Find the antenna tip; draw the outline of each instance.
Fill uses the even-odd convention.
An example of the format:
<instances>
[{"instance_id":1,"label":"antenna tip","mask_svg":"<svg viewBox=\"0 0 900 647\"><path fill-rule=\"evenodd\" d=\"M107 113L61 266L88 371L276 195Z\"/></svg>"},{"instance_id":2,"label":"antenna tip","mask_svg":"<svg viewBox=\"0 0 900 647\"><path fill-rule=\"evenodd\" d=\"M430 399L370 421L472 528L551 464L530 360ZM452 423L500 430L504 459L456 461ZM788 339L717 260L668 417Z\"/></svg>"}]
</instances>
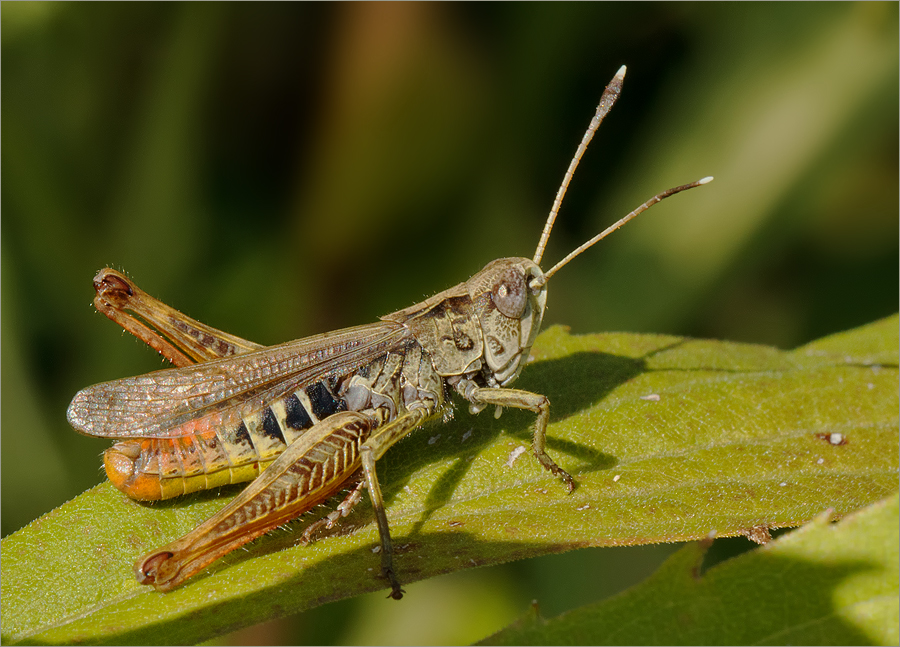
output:
<instances>
[{"instance_id":1,"label":"antenna tip","mask_svg":"<svg viewBox=\"0 0 900 647\"><path fill-rule=\"evenodd\" d=\"M622 65L617 72L615 76L615 78L616 78L621 81L624 77L626 72L626 66Z\"/></svg>"},{"instance_id":2,"label":"antenna tip","mask_svg":"<svg viewBox=\"0 0 900 647\"><path fill-rule=\"evenodd\" d=\"M697 185L704 185L709 183L713 181L714 177L712 176L707 176L698 181L697 180Z\"/></svg>"}]
</instances>

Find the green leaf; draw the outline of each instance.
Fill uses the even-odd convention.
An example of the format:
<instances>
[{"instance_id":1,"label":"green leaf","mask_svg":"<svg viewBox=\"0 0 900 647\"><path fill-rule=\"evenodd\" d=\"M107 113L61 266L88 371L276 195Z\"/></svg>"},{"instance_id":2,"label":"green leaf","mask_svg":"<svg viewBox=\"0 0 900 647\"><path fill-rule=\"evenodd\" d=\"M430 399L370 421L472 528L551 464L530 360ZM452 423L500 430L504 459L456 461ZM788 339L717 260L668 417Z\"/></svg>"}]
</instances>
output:
<instances>
[{"instance_id":1,"label":"green leaf","mask_svg":"<svg viewBox=\"0 0 900 647\"><path fill-rule=\"evenodd\" d=\"M897 492L898 398L898 318L891 318L787 352L768 347L656 335L612 334L572 336L559 326L545 331L534 348L535 362L526 368L517 387L547 394L552 404L547 450L580 484L573 495L519 448L528 447L533 415L508 410L500 420L458 412L453 422L434 423L395 446L378 465L397 552L395 560L400 580L408 583L442 573L587 546L624 545L738 535L765 537L766 529L802 525L830 507L837 518ZM224 504L237 490L233 488L157 505L133 503L104 482L2 541L3 642L64 643L124 643L195 642L334 600L387 587L379 577L378 536L369 503L361 504L337 529L311 546L296 546L300 522L253 543L247 551L236 551L178 590L162 594L136 584L130 566L142 554L185 533Z\"/></svg>"},{"instance_id":2,"label":"green leaf","mask_svg":"<svg viewBox=\"0 0 900 647\"><path fill-rule=\"evenodd\" d=\"M487 639L482 645L531 644L798 644L813 645L872 644L889 645L898 643L898 541L898 498L897 494L831 525L827 512L805 527L779 538L764 547L719 564L700 575L699 570L705 551L704 542L690 543L667 560L648 580L613 598L544 620L535 607L516 623Z\"/></svg>"}]
</instances>

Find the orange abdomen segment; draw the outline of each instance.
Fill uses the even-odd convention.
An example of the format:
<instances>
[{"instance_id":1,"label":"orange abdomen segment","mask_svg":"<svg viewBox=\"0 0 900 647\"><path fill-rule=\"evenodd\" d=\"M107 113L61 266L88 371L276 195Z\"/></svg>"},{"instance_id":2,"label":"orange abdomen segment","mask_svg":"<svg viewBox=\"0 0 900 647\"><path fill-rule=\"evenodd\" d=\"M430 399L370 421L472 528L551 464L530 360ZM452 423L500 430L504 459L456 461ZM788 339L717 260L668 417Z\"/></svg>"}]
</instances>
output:
<instances>
[{"instance_id":1,"label":"orange abdomen segment","mask_svg":"<svg viewBox=\"0 0 900 647\"><path fill-rule=\"evenodd\" d=\"M258 460L236 466L231 465L222 453L218 456L221 460L211 461L205 466L202 461L190 460L199 456L196 452L185 452L185 446L196 448L198 439L188 437L179 439L139 439L120 441L104 452L104 465L108 478L116 487L130 498L141 501L161 500L216 487L253 480L273 460L263 461ZM207 438L206 449L214 444ZM207 456L216 452L204 452ZM205 443L200 439L200 446Z\"/></svg>"}]
</instances>

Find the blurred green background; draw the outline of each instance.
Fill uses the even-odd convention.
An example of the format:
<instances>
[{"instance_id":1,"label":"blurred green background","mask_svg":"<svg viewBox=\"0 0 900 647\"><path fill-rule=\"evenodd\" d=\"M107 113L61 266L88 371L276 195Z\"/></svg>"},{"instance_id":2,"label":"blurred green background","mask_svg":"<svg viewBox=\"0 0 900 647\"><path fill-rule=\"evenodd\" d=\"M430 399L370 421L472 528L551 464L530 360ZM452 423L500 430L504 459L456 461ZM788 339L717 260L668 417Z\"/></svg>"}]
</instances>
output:
<instances>
[{"instance_id":1,"label":"blurred green background","mask_svg":"<svg viewBox=\"0 0 900 647\"><path fill-rule=\"evenodd\" d=\"M605 226L664 188L714 174L716 182L658 206L553 277L546 323L566 323L576 332L623 330L693 335L790 347L873 320L898 310L898 7L896 3L828 4L147 4L2 3L2 532L4 536L103 479L99 455L109 442L77 436L65 422L65 407L79 387L160 368L162 360L93 310L91 278L103 265L125 270L147 291L205 323L261 343L272 344L374 319L463 280L497 256L531 256L560 180L606 83L623 62L629 68L622 97L604 124L575 176L543 264L545 268ZM238 643L454 643L475 640L514 619L535 598L548 615L606 596L648 575L670 548L586 550L413 584L402 604L376 595L345 601L231 636Z\"/></svg>"}]
</instances>

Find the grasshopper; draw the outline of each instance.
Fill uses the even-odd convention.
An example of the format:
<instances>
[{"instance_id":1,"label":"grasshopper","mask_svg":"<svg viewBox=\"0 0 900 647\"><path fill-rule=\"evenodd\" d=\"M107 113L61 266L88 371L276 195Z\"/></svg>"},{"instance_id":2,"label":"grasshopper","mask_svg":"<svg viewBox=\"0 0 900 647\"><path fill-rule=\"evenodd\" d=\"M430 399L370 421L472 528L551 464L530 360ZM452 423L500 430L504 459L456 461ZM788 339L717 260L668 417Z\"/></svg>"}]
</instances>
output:
<instances>
[{"instance_id":1,"label":"grasshopper","mask_svg":"<svg viewBox=\"0 0 900 647\"><path fill-rule=\"evenodd\" d=\"M711 177L661 192L568 255L545 273L538 267L568 184L595 131L621 93L624 65L604 90L598 108L564 176L533 258L503 258L492 262L469 279L418 304L382 317L380 321L266 348L207 326L152 298L114 269L101 270L94 280L98 310L162 354L177 367L91 386L75 395L66 416L78 432L119 440L103 454L108 479L131 499L158 500L231 483L252 481L236 498L190 533L142 557L134 566L138 581L164 591L174 588L227 553L297 517L342 490L351 490L338 508L306 529L300 539L307 542L321 525L330 527L360 502L363 488L369 491L380 535L382 576L389 582L394 600L404 594L394 569L392 543L375 464L401 438L447 409L453 391L468 403L473 414L493 405L497 417L506 406L536 413L532 447L538 462L573 492L575 480L545 452L550 401L543 395L509 387L521 372L542 323L549 278L576 256L663 198L712 181Z\"/></svg>"}]
</instances>

